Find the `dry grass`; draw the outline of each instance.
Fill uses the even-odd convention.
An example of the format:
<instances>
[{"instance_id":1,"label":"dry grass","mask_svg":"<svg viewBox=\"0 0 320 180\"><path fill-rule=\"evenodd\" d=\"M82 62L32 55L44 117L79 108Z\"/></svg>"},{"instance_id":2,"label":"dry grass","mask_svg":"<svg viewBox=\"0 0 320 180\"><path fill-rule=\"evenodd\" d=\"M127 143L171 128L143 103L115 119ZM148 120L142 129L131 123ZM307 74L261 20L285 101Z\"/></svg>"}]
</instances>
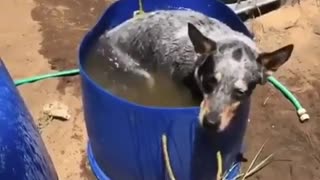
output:
<instances>
[{"instance_id":1,"label":"dry grass","mask_svg":"<svg viewBox=\"0 0 320 180\"><path fill-rule=\"evenodd\" d=\"M265 142L261 147L255 156L246 172L240 174L234 179L238 179L242 178L242 180L244 180L255 174L261 170L268 165L271 161L271 159L274 155L274 153L271 154L264 159L254 167L253 166L256 162L258 158L265 146L267 142L266 140ZM169 176L169 180L176 180L170 161L170 157L168 151L168 142L167 137L164 133L162 136L162 146L165 164L166 170ZM225 180L228 175L227 173L222 174L223 170L223 160L222 155L220 151L218 151L217 154L217 162L218 168L217 173L216 180ZM138 0L139 2L139 10L135 12L134 13L134 17L145 14L144 13L142 0ZM260 15L261 15L261 12L258 6L256 6ZM236 165L231 168L231 172L236 166ZM240 1L236 2L239 3Z\"/></svg>"},{"instance_id":2,"label":"dry grass","mask_svg":"<svg viewBox=\"0 0 320 180\"><path fill-rule=\"evenodd\" d=\"M274 153L270 154L255 166L254 165L257 161L258 158L261 154L268 140L266 140L262 145L259 150L256 154L245 173L241 173L236 177L231 180L236 180L241 178L241 180L244 180L248 178L257 173L265 167L272 162L272 158L274 157ZM176 180L174 173L171 166L170 159L168 151L167 138L166 134L162 135L162 147L163 151L166 170L168 172L169 178L171 180ZM227 178L228 174L226 173L225 172L223 176L223 159L220 151L218 151L217 154L217 162L218 168L217 173L216 180L227 180ZM230 170L229 172L233 170L236 166L235 164Z\"/></svg>"}]
</instances>

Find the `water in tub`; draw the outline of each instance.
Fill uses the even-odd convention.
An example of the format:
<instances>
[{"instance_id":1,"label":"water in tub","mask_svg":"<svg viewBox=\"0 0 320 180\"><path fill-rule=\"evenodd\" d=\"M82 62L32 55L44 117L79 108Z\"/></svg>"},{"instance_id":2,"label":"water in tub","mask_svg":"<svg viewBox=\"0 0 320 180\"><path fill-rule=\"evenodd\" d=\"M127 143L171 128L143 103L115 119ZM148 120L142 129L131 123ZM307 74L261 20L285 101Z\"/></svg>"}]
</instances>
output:
<instances>
[{"instance_id":1,"label":"water in tub","mask_svg":"<svg viewBox=\"0 0 320 180\"><path fill-rule=\"evenodd\" d=\"M155 71L148 71L147 73L141 68L129 57L122 53L120 53L114 48L107 44L102 44L98 41L88 54L85 67L88 74L95 82L107 91L113 94L130 101L136 103L143 105L152 106L183 107L200 105L193 99L188 89L174 82L170 76L168 76L169 72L163 71L159 68ZM147 76L151 76L152 80ZM133 72L132 69L136 69Z\"/></svg>"}]
</instances>

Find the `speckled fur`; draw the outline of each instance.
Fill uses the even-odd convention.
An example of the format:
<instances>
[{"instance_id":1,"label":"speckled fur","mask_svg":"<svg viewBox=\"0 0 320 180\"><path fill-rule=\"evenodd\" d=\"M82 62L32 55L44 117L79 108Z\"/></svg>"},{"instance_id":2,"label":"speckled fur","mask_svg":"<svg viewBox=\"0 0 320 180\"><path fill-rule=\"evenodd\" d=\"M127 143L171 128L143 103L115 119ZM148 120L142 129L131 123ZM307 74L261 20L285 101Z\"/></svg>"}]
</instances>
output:
<instances>
[{"instance_id":1,"label":"speckled fur","mask_svg":"<svg viewBox=\"0 0 320 180\"><path fill-rule=\"evenodd\" d=\"M128 20L107 32L100 37L100 42L109 44L119 56L124 56L127 58L118 58L119 63L139 75L143 76L147 79L152 82L152 72L158 71L160 69L173 78L177 83L181 82L190 89L194 96L210 103L204 103L206 111L199 119L202 125L205 117L211 120L213 124L220 121L221 117L233 117L237 108L234 104L240 104L243 99L236 97L239 95L249 97L256 84L264 82L268 74L264 72L276 71L277 68L287 61L291 54L294 45L287 46L271 53L261 53L252 39L241 33L233 30L222 22L191 10L160 10L145 14L141 17ZM215 77L213 87L206 90L202 87L212 84L212 77ZM225 119L224 126L228 126L230 119ZM207 49L208 53L200 50ZM235 110L230 112L231 106ZM223 112L229 109L229 113ZM152 83L148 84L152 87Z\"/></svg>"},{"instance_id":2,"label":"speckled fur","mask_svg":"<svg viewBox=\"0 0 320 180\"><path fill-rule=\"evenodd\" d=\"M145 14L143 17L131 19L123 23L102 35L100 41L110 44L117 57L125 55L126 59L118 58L119 62L123 67L128 68L132 71L138 71L148 79L153 77L151 73L160 69L165 70L177 83L182 82L202 100L201 110L206 109L206 113L200 113L200 122L203 126L204 119L212 124L221 125L224 129L216 135L211 126L208 132L213 132L214 136L210 136L213 144L205 148L214 148L209 152L213 153L218 150L222 150L225 168L230 166L239 153L237 150L241 148L242 142L245 132L250 104L250 95L255 86L265 76L263 63L257 61L261 54L252 39L239 32L234 31L221 22L197 12L184 10L172 10L170 11L157 11ZM199 75L199 66L198 61L202 58L203 54L197 53L188 33L188 22L192 24L205 36L216 44L216 48L206 56L206 67L210 67L207 71L205 75ZM277 60L282 63L290 56L292 47L288 47L284 50L275 54L268 54L269 61L275 55ZM199 83L211 83L212 75L215 79L214 86L209 92L201 89ZM203 172L212 172L214 171L200 171L196 176L199 180L213 179L213 174L209 175ZM195 165L201 167L204 161L210 161L204 157ZM272 68L281 64L271 60L270 67ZM245 97L239 98L239 91L245 91ZM223 144L223 147L218 147L217 144ZM215 163L213 159L211 163Z\"/></svg>"},{"instance_id":3,"label":"speckled fur","mask_svg":"<svg viewBox=\"0 0 320 180\"><path fill-rule=\"evenodd\" d=\"M221 46L220 52L231 51L237 47L245 47L254 52L259 52L252 40L241 33L233 31L226 25L214 19L208 17L198 12L181 10L173 10L171 11L157 11L146 14L145 17L129 20L116 27L101 37L103 41L107 39L123 51L129 54L134 59L144 68L148 71L161 67L167 68L175 79L181 79L185 77L194 70L194 66L197 56L188 36L187 29L187 23L190 22L196 26L207 36L218 42ZM233 63L233 61L225 61L223 66ZM237 69L236 64L234 69Z\"/></svg>"},{"instance_id":4,"label":"speckled fur","mask_svg":"<svg viewBox=\"0 0 320 180\"><path fill-rule=\"evenodd\" d=\"M239 32L234 31L222 22L197 12L184 10L174 10L168 11L160 10L145 14L143 17L128 20L102 35L100 41L109 43L126 54L130 55L130 60L126 59L126 62L121 63L130 65L132 60L140 66L134 66L140 71L152 72L159 69L166 70L176 82L183 82L191 91L202 99L202 92L200 92L193 78L196 62L199 56L195 51L188 35L188 23L195 25L203 34L217 43L217 52L214 56L215 60L215 72L220 73L223 77L216 89L215 98L216 104L214 108L222 109L227 104L231 104L232 99L231 95L235 82L242 80L249 83L251 81L258 78L261 74L261 68L255 60L260 52L255 44L250 38ZM240 49L242 55L235 60L233 56L233 52Z\"/></svg>"}]
</instances>

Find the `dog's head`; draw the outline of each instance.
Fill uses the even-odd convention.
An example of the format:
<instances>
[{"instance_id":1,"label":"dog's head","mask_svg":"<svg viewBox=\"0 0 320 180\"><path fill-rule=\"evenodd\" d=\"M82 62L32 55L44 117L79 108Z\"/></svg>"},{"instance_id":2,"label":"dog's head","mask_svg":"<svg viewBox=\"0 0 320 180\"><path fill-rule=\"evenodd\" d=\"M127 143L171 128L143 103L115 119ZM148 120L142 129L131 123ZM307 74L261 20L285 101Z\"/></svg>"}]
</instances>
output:
<instances>
[{"instance_id":1,"label":"dog's head","mask_svg":"<svg viewBox=\"0 0 320 180\"><path fill-rule=\"evenodd\" d=\"M259 53L253 48L249 46L243 41L230 38L228 41L217 42L205 36L193 25L189 23L188 26L188 34L196 52L200 56L195 67L194 75L199 87L203 94L203 100L201 104L199 119L202 126L207 127L215 128L220 132L228 126L237 112L239 105L251 95L257 84L266 84L267 78L289 59L293 50L293 45L288 45L272 52Z\"/></svg>"}]
</instances>

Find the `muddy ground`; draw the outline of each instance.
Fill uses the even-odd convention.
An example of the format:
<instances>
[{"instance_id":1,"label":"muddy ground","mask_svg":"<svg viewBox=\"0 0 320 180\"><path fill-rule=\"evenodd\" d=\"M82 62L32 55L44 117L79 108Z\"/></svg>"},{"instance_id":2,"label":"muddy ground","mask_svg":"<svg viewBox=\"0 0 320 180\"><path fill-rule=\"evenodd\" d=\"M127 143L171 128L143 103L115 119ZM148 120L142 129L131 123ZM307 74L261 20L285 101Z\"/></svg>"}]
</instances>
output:
<instances>
[{"instance_id":1,"label":"muddy ground","mask_svg":"<svg viewBox=\"0 0 320 180\"><path fill-rule=\"evenodd\" d=\"M258 173L251 179L292 180L320 180L320 174L320 83L319 79L320 75L320 10L316 0L302 0L300 4L288 5L253 20L252 29L255 33L257 43L265 50L272 50L289 43L295 43L295 50L291 59L275 76L295 94L310 114L311 122L300 125L293 107L279 92L269 85L257 89L254 94L253 99L250 124L246 140L247 150L245 155L249 160L253 158L263 142L269 138L269 142L266 146L263 155L265 156L276 151L275 161ZM15 79L54 71L76 67L77 48L82 37L94 23L110 2L106 0L84 0L80 1L72 0L1 0L0 5L0 54L11 74ZM85 155L86 133L83 118L78 77L59 79L52 79L18 87L37 124L41 124L41 133L61 180L95 179L87 169ZM56 120L45 122L40 113L44 105L57 99L69 107L71 111L71 119L67 121Z\"/></svg>"}]
</instances>

